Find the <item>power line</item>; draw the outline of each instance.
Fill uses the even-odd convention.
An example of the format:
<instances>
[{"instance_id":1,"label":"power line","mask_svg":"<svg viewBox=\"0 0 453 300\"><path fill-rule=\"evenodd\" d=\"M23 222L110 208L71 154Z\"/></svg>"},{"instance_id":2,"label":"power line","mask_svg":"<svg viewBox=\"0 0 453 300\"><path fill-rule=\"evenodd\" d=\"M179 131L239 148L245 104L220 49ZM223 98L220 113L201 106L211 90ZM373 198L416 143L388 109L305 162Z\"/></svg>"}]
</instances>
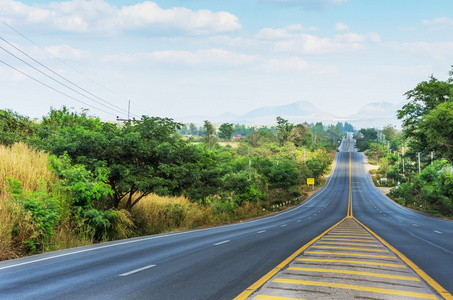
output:
<instances>
[{"instance_id":1,"label":"power line","mask_svg":"<svg viewBox=\"0 0 453 300\"><path fill-rule=\"evenodd\" d=\"M25 39L42 50L55 59L59 61L65 65L79 74L92 81L106 90L119 97L125 100L129 100L110 89L93 79L79 71L51 53L20 32L7 23L0 19L0 22ZM36 60L4 39L0 37L0 38L19 51L28 57L55 74L77 87L89 94L108 104L121 110L125 113L125 110L91 93L85 89L74 83L68 80ZM136 117L140 117L138 115L130 114ZM93 101L95 100L89 99Z\"/></svg>"},{"instance_id":2,"label":"power line","mask_svg":"<svg viewBox=\"0 0 453 300\"><path fill-rule=\"evenodd\" d=\"M95 109L110 115L115 116L117 116L116 115L106 111L102 109L100 109L94 106L84 102L59 90L35 78L23 72L7 63L2 60L0 60L0 62L14 70L39 83L63 95L76 101Z\"/></svg>"},{"instance_id":3,"label":"power line","mask_svg":"<svg viewBox=\"0 0 453 300\"><path fill-rule=\"evenodd\" d=\"M67 79L51 69L46 66L45 65L29 55L2 37L0 37L1 41L2 40L12 47L38 64L46 69L59 77L69 83L73 85L92 96L110 105L123 111L125 111L121 108L93 94L82 87L71 81Z\"/></svg>"},{"instance_id":4,"label":"power line","mask_svg":"<svg viewBox=\"0 0 453 300\"><path fill-rule=\"evenodd\" d=\"M97 101L83 94L71 87L54 78L35 67L22 59L4 48L0 46L0 48L17 59L21 61L27 65L45 76L54 81L65 87L78 94L102 106L112 110L120 113L124 113L124 112L108 107Z\"/></svg>"}]
</instances>

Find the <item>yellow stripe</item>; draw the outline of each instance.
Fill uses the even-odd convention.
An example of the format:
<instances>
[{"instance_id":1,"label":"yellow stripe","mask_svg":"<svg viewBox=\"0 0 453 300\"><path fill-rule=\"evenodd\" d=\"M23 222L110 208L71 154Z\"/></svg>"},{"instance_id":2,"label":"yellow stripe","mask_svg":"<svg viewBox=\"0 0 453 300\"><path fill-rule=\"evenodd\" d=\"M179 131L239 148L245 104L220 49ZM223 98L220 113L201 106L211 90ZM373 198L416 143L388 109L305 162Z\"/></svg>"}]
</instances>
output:
<instances>
[{"instance_id":1,"label":"yellow stripe","mask_svg":"<svg viewBox=\"0 0 453 300\"><path fill-rule=\"evenodd\" d=\"M336 235L331 237L338 238L347 238L364 239L369 239L374 240L375 238L371 236L363 237L354 236L350 235ZM332 235L330 234L325 237L328 238Z\"/></svg>"},{"instance_id":2,"label":"yellow stripe","mask_svg":"<svg viewBox=\"0 0 453 300\"><path fill-rule=\"evenodd\" d=\"M345 247L328 246L324 246L320 245L322 246L312 246L312 248L316 248L333 249L341 249L354 250L365 251L382 252L389 252L388 250L372 249L363 248Z\"/></svg>"},{"instance_id":3,"label":"yellow stripe","mask_svg":"<svg viewBox=\"0 0 453 300\"><path fill-rule=\"evenodd\" d=\"M392 256L383 256L375 255L361 254L345 253L327 252L326 252L307 251L304 253L316 254L320 254L337 255L355 256L366 257L372 257L385 258L389 258L396 259L396 257Z\"/></svg>"},{"instance_id":4,"label":"yellow stripe","mask_svg":"<svg viewBox=\"0 0 453 300\"><path fill-rule=\"evenodd\" d=\"M315 244L326 244L343 245L350 245L359 246L376 247L383 247L382 245L376 244L377 245L369 244L356 243L340 242L327 242L320 240L322 241L319 241Z\"/></svg>"},{"instance_id":5,"label":"yellow stripe","mask_svg":"<svg viewBox=\"0 0 453 300\"><path fill-rule=\"evenodd\" d=\"M358 237L365 236L370 236L370 234L368 233L362 233L346 232L332 232L328 234L331 235L341 235L356 236L360 236Z\"/></svg>"},{"instance_id":6,"label":"yellow stripe","mask_svg":"<svg viewBox=\"0 0 453 300\"><path fill-rule=\"evenodd\" d=\"M240 294L233 300L241 300L246 299L255 291L259 288L276 274L287 265L300 254L308 248L334 228L343 222L347 218L345 218L340 221L306 244L295 252L276 267L270 271L265 275Z\"/></svg>"},{"instance_id":7,"label":"yellow stripe","mask_svg":"<svg viewBox=\"0 0 453 300\"><path fill-rule=\"evenodd\" d=\"M345 270L327 269L307 268L289 267L288 270L304 271L311 272L332 273L347 274L365 276L375 277L388 278L404 280L413 281L420 281L418 278L405 276L393 275L378 273L368 272L364 272Z\"/></svg>"},{"instance_id":8,"label":"yellow stripe","mask_svg":"<svg viewBox=\"0 0 453 300\"><path fill-rule=\"evenodd\" d=\"M383 244L388 248L400 258L423 279L443 297L446 299L453 299L453 296L439 284L435 281L427 274L399 251L393 247L363 224L361 222L354 218L359 224L379 240Z\"/></svg>"},{"instance_id":9,"label":"yellow stripe","mask_svg":"<svg viewBox=\"0 0 453 300\"><path fill-rule=\"evenodd\" d=\"M367 241L359 239L340 238L334 238L324 237L323 240L328 240L345 241L355 241L364 242L375 243L375 244L378 242L372 241Z\"/></svg>"},{"instance_id":10,"label":"yellow stripe","mask_svg":"<svg viewBox=\"0 0 453 300\"><path fill-rule=\"evenodd\" d=\"M325 282L320 282L299 280L285 279L276 278L272 282L281 283L296 284L303 285L318 286L345 289L362 291L385 294L403 296L426 299L431 299L436 300L437 298L435 295L431 294L420 293L397 290L378 288L362 286L335 283Z\"/></svg>"},{"instance_id":11,"label":"yellow stripe","mask_svg":"<svg viewBox=\"0 0 453 300\"><path fill-rule=\"evenodd\" d=\"M304 261L323 262L344 263L353 264L374 265L379 266L384 266L400 268L406 268L406 265L392 264L377 262L358 261L350 260L343 260L323 259L315 259L305 258L301 258L297 260L300 261Z\"/></svg>"},{"instance_id":12,"label":"yellow stripe","mask_svg":"<svg viewBox=\"0 0 453 300\"><path fill-rule=\"evenodd\" d=\"M297 298L293 298L283 297L275 296L261 295L257 295L252 299L263 300L303 300L305 299Z\"/></svg>"}]
</instances>

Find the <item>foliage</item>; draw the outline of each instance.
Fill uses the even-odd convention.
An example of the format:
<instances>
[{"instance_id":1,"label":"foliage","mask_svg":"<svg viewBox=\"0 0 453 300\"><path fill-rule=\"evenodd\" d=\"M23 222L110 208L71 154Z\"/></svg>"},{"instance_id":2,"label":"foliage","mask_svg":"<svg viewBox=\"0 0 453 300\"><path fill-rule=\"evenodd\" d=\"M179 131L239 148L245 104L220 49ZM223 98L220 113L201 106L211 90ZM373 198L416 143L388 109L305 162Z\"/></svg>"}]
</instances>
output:
<instances>
[{"instance_id":1,"label":"foliage","mask_svg":"<svg viewBox=\"0 0 453 300\"><path fill-rule=\"evenodd\" d=\"M277 119L277 124L278 136L282 143L284 143L289 140L288 139L290 135L292 130L293 130L294 126L293 124L289 123L289 121L278 116Z\"/></svg>"},{"instance_id":2,"label":"foliage","mask_svg":"<svg viewBox=\"0 0 453 300\"><path fill-rule=\"evenodd\" d=\"M25 142L28 138L32 136L36 130L37 124L28 118L10 110L0 110L0 144L10 146L18 142Z\"/></svg>"},{"instance_id":3,"label":"foliage","mask_svg":"<svg viewBox=\"0 0 453 300\"><path fill-rule=\"evenodd\" d=\"M227 141L231 140L233 133L233 129L234 125L231 123L224 123L220 126L218 135L221 140Z\"/></svg>"}]
</instances>

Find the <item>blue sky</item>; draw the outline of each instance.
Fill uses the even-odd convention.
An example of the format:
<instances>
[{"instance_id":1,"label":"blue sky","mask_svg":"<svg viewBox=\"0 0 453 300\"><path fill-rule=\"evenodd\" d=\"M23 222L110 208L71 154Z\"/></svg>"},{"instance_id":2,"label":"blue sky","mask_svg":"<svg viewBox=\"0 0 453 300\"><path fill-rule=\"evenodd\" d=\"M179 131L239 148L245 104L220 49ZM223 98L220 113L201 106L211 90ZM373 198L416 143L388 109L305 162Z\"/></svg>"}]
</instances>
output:
<instances>
[{"instance_id":1,"label":"blue sky","mask_svg":"<svg viewBox=\"0 0 453 300\"><path fill-rule=\"evenodd\" d=\"M453 63L453 1L439 0L364 1L354 0L203 0L121 1L94 0L52 1L24 1L0 0L0 20L8 25L0 23L0 59L16 69L0 63L0 108L9 108L37 119L48 112L50 106L58 108L64 105L78 109L84 107L105 119L113 120L116 116L125 117L128 99L134 115L147 114L177 118L192 115L215 116L227 112L241 114L261 106L282 105L301 100L309 101L324 111L343 117L354 113L367 103L384 101L397 104L405 100L404 93L432 74L444 80ZM19 52L18 48L61 76L49 73L54 78L79 85L91 94L74 87L77 92L66 88L3 50L7 50L44 72L48 71ZM62 92L67 96L39 84L24 73ZM37 46L14 31L10 27L32 40Z\"/></svg>"}]
</instances>

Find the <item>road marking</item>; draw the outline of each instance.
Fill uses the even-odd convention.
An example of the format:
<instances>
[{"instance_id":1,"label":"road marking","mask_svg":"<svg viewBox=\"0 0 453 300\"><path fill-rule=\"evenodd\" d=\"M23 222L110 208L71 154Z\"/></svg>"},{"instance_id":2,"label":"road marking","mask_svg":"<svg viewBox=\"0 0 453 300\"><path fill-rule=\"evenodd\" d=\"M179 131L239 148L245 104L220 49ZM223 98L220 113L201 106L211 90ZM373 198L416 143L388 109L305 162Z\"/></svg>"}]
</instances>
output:
<instances>
[{"instance_id":1,"label":"road marking","mask_svg":"<svg viewBox=\"0 0 453 300\"><path fill-rule=\"evenodd\" d=\"M286 227L288 225L285 224L283 225L279 226L281 227Z\"/></svg>"},{"instance_id":2,"label":"road marking","mask_svg":"<svg viewBox=\"0 0 453 300\"><path fill-rule=\"evenodd\" d=\"M415 281L419 282L420 280L418 278L414 277L395 275L379 273L369 272L363 272L346 270L328 269L306 268L293 267L289 267L287 270L303 271L310 272L331 273L346 274L355 275L366 276L375 277L388 278L404 280L411 281Z\"/></svg>"},{"instance_id":3,"label":"road marking","mask_svg":"<svg viewBox=\"0 0 453 300\"><path fill-rule=\"evenodd\" d=\"M146 266L142 268L141 268L125 273L118 275L121 276L126 276L139 272L149 269L156 266L157 265L148 265L150 266Z\"/></svg>"},{"instance_id":4,"label":"road marking","mask_svg":"<svg viewBox=\"0 0 453 300\"><path fill-rule=\"evenodd\" d=\"M380 237L359 221L355 219L359 224L379 240L383 244L399 257L401 259L413 270L433 288L443 297L446 299L453 299L453 296L445 289L421 269L405 256L400 252Z\"/></svg>"},{"instance_id":5,"label":"road marking","mask_svg":"<svg viewBox=\"0 0 453 300\"><path fill-rule=\"evenodd\" d=\"M435 233L442 234L442 232L435 230L433 230Z\"/></svg>"},{"instance_id":6,"label":"road marking","mask_svg":"<svg viewBox=\"0 0 453 300\"><path fill-rule=\"evenodd\" d=\"M343 263L355 264L372 265L380 266L384 266L400 268L406 268L406 266L404 265L396 264L392 264L377 262L358 261L352 260L342 260L324 259L320 259L304 258L300 258L299 261L304 261L323 262Z\"/></svg>"},{"instance_id":7,"label":"road marking","mask_svg":"<svg viewBox=\"0 0 453 300\"><path fill-rule=\"evenodd\" d=\"M309 247L324 236L330 231L345 220L347 218L344 218L328 229L305 245L300 248L281 263L262 277L248 288L236 297L234 300L241 300L246 299L254 292L270 279L282 269L292 261L299 255Z\"/></svg>"},{"instance_id":8,"label":"road marking","mask_svg":"<svg viewBox=\"0 0 453 300\"><path fill-rule=\"evenodd\" d=\"M312 248L317 248L330 249L334 249L351 250L367 251L382 252L389 252L388 250L374 249L363 248L345 247L329 246L325 246L322 245L318 246L312 246Z\"/></svg>"},{"instance_id":9,"label":"road marking","mask_svg":"<svg viewBox=\"0 0 453 300\"><path fill-rule=\"evenodd\" d=\"M378 244L366 244L358 243L340 242L330 242L320 241L316 243L319 244L326 244L343 245L349 245L360 246L377 247L383 248L383 246Z\"/></svg>"},{"instance_id":10,"label":"road marking","mask_svg":"<svg viewBox=\"0 0 453 300\"><path fill-rule=\"evenodd\" d=\"M226 240L224 241L213 244L216 246L230 242L230 240Z\"/></svg>"},{"instance_id":11,"label":"road marking","mask_svg":"<svg viewBox=\"0 0 453 300\"><path fill-rule=\"evenodd\" d=\"M418 227L420 225L414 224L411 225Z\"/></svg>"},{"instance_id":12,"label":"road marking","mask_svg":"<svg viewBox=\"0 0 453 300\"><path fill-rule=\"evenodd\" d=\"M297 220L297 222L301 222L301 220Z\"/></svg>"},{"instance_id":13,"label":"road marking","mask_svg":"<svg viewBox=\"0 0 453 300\"><path fill-rule=\"evenodd\" d=\"M297 298L293 298L283 297L275 296L261 295L257 295L252 299L263 300L303 300L305 299Z\"/></svg>"},{"instance_id":14,"label":"road marking","mask_svg":"<svg viewBox=\"0 0 453 300\"><path fill-rule=\"evenodd\" d=\"M258 232L256 233L263 233L267 231L265 230L263 230Z\"/></svg>"},{"instance_id":15,"label":"road marking","mask_svg":"<svg viewBox=\"0 0 453 300\"><path fill-rule=\"evenodd\" d=\"M336 255L355 256L366 257L370 257L387 258L396 259L396 257L392 256L371 255L367 254L346 253L327 252L313 251L312 251L307 251L304 253L317 254L321 254Z\"/></svg>"},{"instance_id":16,"label":"road marking","mask_svg":"<svg viewBox=\"0 0 453 300\"><path fill-rule=\"evenodd\" d=\"M370 236L371 235L365 236L361 236L345 235L334 235L334 236L330 234L329 235L325 237L327 238L331 236L337 238L346 238L363 239L369 239L374 240L374 237Z\"/></svg>"},{"instance_id":17,"label":"road marking","mask_svg":"<svg viewBox=\"0 0 453 300\"><path fill-rule=\"evenodd\" d=\"M276 278L272 282L281 283L317 286L335 288L354 290L372 292L392 295L405 296L417 298L430 299L437 300L436 296L432 294L428 294L412 292L408 292L399 290L386 289L382 288L377 288L362 286L346 284L335 283L329 282L321 282L300 280L288 279L284 279Z\"/></svg>"}]
</instances>

